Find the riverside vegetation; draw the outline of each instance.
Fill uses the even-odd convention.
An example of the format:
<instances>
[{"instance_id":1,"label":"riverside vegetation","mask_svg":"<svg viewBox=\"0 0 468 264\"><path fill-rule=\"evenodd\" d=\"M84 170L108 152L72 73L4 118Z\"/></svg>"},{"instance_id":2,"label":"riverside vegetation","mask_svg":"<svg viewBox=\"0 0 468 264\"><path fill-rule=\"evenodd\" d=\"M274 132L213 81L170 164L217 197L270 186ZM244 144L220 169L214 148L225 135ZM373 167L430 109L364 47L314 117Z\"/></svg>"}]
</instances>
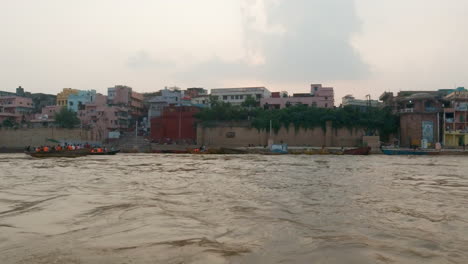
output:
<instances>
[{"instance_id":1,"label":"riverside vegetation","mask_svg":"<svg viewBox=\"0 0 468 264\"><path fill-rule=\"evenodd\" d=\"M382 139L387 140L390 135L397 133L399 126L399 119L397 115L393 114L390 108L386 108L369 107L363 110L358 108L348 106L341 108L321 108L304 105L291 105L282 109L270 109L259 107L254 100L246 100L242 105L238 106L223 102L212 100L210 108L202 109L196 116L202 125L206 127L214 126L218 122L241 121L249 121L251 126L260 130L270 130L270 119L273 131L277 133L281 127L289 128L292 125L297 130L301 128L308 129L319 127L325 130L327 121L332 121L332 128L346 128L350 129L359 128L364 130L367 135L380 135Z\"/></svg>"}]
</instances>

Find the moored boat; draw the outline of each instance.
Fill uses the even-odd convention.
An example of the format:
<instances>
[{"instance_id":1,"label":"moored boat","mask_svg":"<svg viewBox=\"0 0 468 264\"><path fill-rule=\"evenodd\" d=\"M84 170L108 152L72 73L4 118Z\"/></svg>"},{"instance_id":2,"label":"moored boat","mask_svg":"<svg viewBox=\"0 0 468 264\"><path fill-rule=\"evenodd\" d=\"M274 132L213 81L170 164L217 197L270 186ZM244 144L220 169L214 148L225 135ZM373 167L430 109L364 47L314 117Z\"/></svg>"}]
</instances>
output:
<instances>
[{"instance_id":1,"label":"moored boat","mask_svg":"<svg viewBox=\"0 0 468 264\"><path fill-rule=\"evenodd\" d=\"M82 149L78 150L65 150L61 151L39 152L26 152L24 153L33 157L39 158L60 157L72 158L85 156L90 154L90 153L89 149Z\"/></svg>"},{"instance_id":2,"label":"moored boat","mask_svg":"<svg viewBox=\"0 0 468 264\"><path fill-rule=\"evenodd\" d=\"M270 149L271 151L271 153L278 154L288 154L288 145L286 144L272 144Z\"/></svg>"},{"instance_id":3,"label":"moored boat","mask_svg":"<svg viewBox=\"0 0 468 264\"><path fill-rule=\"evenodd\" d=\"M120 152L120 150L109 150L111 151L99 152L90 152L89 155L114 155Z\"/></svg>"},{"instance_id":4,"label":"moored boat","mask_svg":"<svg viewBox=\"0 0 468 264\"><path fill-rule=\"evenodd\" d=\"M344 155L369 155L370 151L371 151L371 147L359 147L361 148L357 148L345 150L343 152Z\"/></svg>"},{"instance_id":5,"label":"moored boat","mask_svg":"<svg viewBox=\"0 0 468 264\"><path fill-rule=\"evenodd\" d=\"M439 150L435 150L413 149L382 149L382 152L387 155L439 155L440 153L440 151Z\"/></svg>"}]
</instances>

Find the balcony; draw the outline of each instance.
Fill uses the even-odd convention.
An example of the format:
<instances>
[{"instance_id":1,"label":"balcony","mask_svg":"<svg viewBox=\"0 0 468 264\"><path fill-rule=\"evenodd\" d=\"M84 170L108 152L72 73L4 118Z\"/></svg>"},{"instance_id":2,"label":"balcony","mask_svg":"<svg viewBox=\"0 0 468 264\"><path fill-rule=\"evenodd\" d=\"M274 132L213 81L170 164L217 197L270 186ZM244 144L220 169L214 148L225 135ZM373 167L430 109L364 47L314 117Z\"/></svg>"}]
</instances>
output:
<instances>
[{"instance_id":1,"label":"balcony","mask_svg":"<svg viewBox=\"0 0 468 264\"><path fill-rule=\"evenodd\" d=\"M463 135L468 134L468 130L445 130L445 134L454 135Z\"/></svg>"},{"instance_id":2,"label":"balcony","mask_svg":"<svg viewBox=\"0 0 468 264\"><path fill-rule=\"evenodd\" d=\"M406 108L402 109L399 109L399 113L412 113L414 112L414 108Z\"/></svg>"}]
</instances>

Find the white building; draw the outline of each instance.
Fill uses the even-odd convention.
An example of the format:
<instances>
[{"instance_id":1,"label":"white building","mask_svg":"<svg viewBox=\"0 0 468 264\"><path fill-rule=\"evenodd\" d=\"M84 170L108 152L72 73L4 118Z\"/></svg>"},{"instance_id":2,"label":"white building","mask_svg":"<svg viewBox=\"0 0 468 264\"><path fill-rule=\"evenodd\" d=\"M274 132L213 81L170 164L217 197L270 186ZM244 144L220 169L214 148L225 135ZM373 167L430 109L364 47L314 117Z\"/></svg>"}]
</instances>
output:
<instances>
[{"instance_id":1,"label":"white building","mask_svg":"<svg viewBox=\"0 0 468 264\"><path fill-rule=\"evenodd\" d=\"M211 89L211 96L216 100L217 100L235 105L239 105L243 102L250 96L258 101L263 98L267 98L271 97L271 92L264 87L242 87L240 88L219 88Z\"/></svg>"},{"instance_id":2,"label":"white building","mask_svg":"<svg viewBox=\"0 0 468 264\"><path fill-rule=\"evenodd\" d=\"M208 95L198 95L200 96L193 97L191 98L191 102L193 105L200 106L209 106L210 102L210 96Z\"/></svg>"},{"instance_id":3,"label":"white building","mask_svg":"<svg viewBox=\"0 0 468 264\"><path fill-rule=\"evenodd\" d=\"M180 104L183 94L179 89L172 88L168 89L169 88L165 87L166 88L160 91L161 95L160 96L156 96L149 100L148 119L149 120L151 120L151 118L161 116L163 111L164 107L168 106L172 104Z\"/></svg>"},{"instance_id":4,"label":"white building","mask_svg":"<svg viewBox=\"0 0 468 264\"><path fill-rule=\"evenodd\" d=\"M349 106L364 107L368 107L369 105L372 107L378 107L382 105L382 103L377 100L370 100L356 99L351 95L346 95L346 96L342 98L342 106Z\"/></svg>"}]
</instances>

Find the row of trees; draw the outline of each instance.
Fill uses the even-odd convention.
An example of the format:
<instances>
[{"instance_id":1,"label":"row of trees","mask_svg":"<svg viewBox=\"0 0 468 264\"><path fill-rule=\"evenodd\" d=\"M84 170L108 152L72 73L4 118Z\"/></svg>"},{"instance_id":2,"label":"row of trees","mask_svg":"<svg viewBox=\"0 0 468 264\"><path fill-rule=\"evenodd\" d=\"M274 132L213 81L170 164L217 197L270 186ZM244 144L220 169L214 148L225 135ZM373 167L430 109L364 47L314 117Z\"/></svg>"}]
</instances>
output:
<instances>
[{"instance_id":1,"label":"row of trees","mask_svg":"<svg viewBox=\"0 0 468 264\"><path fill-rule=\"evenodd\" d=\"M371 135L378 134L385 138L392 134L397 132L399 125L399 121L398 116L394 115L389 108L382 108L370 107L363 111L354 107L346 107L333 109L325 108L312 107L305 105L295 105L282 109L267 109L256 106L253 106L249 103L238 106L234 106L228 103L214 101L211 108L202 109L196 116L204 126L210 126L219 121L249 121L252 126L260 130L269 130L271 120L273 131L278 132L281 127L289 128L291 125L296 129L302 128L306 129L320 127L326 130L326 121L332 121L333 128L360 128L365 130L366 134Z\"/></svg>"}]
</instances>

